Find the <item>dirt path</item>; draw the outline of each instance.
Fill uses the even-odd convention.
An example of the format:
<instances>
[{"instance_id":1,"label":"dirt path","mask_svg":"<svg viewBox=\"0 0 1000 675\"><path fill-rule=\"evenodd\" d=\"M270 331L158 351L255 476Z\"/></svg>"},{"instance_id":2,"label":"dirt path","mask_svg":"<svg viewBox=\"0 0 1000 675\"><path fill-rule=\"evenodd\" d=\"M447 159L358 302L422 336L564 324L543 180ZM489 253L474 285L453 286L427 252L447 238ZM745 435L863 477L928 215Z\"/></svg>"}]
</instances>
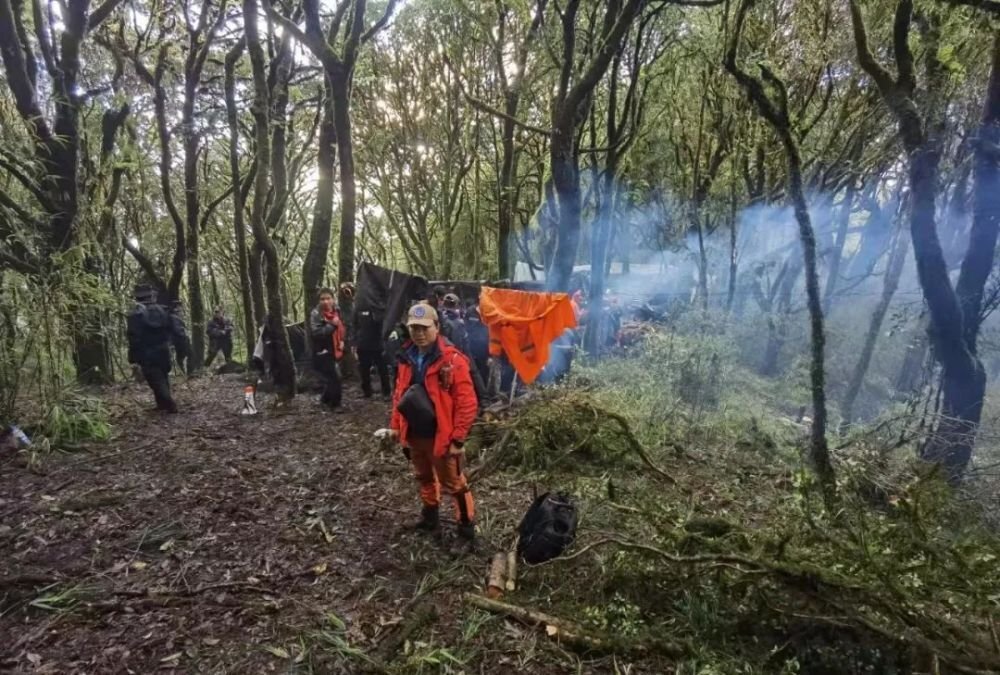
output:
<instances>
[{"instance_id":1,"label":"dirt path","mask_svg":"<svg viewBox=\"0 0 1000 675\"><path fill-rule=\"evenodd\" d=\"M284 411L268 409L253 419L239 416L242 386L237 377L210 377L181 382L175 387L182 414L170 418L151 412L148 391L134 384L107 395L116 436L75 454L51 454L33 466L5 458L0 473L0 672L150 672L161 668L181 672L358 672L360 662L349 655L351 647L367 652L385 648L413 612L417 595L432 603L438 615L431 633L447 644L449 630L463 631L456 591L476 588L491 547L489 523L484 524L483 551L458 558L447 546L402 529L417 511L415 489L403 457L379 451L370 435L386 422L387 403L363 401L349 389L344 414L323 413L311 395L300 396ZM481 650L468 672L512 672L511 658L494 652L487 660ZM494 523L498 545L517 514L484 507L483 518ZM541 667L520 672L558 672Z\"/></svg>"}]
</instances>

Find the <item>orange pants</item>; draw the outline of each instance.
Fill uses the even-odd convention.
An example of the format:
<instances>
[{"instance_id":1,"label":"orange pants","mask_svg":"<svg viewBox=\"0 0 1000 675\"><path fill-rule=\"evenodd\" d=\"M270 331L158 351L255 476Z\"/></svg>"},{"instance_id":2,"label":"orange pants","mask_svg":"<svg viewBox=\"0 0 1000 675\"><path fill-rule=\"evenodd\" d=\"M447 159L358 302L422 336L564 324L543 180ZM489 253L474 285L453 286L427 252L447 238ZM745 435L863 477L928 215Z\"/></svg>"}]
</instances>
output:
<instances>
[{"instance_id":1,"label":"orange pants","mask_svg":"<svg viewBox=\"0 0 1000 675\"><path fill-rule=\"evenodd\" d=\"M434 439L410 439L410 454L415 476L420 486L420 498L425 506L439 507L441 487L454 498L456 521L463 524L473 523L475 513L474 501L462 469L463 456L454 456L434 457Z\"/></svg>"}]
</instances>

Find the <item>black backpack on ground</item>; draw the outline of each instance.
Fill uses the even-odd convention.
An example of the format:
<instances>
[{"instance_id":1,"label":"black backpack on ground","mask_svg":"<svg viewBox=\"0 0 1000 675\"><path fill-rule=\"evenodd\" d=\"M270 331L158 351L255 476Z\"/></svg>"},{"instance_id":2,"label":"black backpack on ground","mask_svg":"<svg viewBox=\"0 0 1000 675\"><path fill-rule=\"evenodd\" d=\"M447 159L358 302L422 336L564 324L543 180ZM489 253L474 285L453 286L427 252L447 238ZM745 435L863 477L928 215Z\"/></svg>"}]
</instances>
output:
<instances>
[{"instance_id":1,"label":"black backpack on ground","mask_svg":"<svg viewBox=\"0 0 1000 675\"><path fill-rule=\"evenodd\" d=\"M572 498L562 493L545 493L536 498L519 525L520 538L517 549L518 556L528 564L539 564L558 557L574 541L577 524L577 510Z\"/></svg>"}]
</instances>

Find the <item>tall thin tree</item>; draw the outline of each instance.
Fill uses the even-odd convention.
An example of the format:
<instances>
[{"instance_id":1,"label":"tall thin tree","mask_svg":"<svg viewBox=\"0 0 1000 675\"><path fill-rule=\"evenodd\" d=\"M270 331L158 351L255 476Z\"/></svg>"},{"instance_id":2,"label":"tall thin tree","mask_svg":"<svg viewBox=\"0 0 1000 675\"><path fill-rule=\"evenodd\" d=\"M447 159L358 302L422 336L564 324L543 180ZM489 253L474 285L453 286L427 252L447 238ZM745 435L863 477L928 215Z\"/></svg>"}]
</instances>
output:
<instances>
[{"instance_id":1,"label":"tall thin tree","mask_svg":"<svg viewBox=\"0 0 1000 675\"><path fill-rule=\"evenodd\" d=\"M813 417L811 432L810 458L828 502L836 496L836 482L826 437L827 415L824 362L825 335L816 261L816 241L804 192L800 151L793 131L789 110L787 89L782 81L766 66L760 65L761 78L748 74L738 62L738 54L747 15L756 0L742 0L737 12L733 30L725 57L725 67L734 77L763 118L769 123L780 141L786 157L788 174L787 179L788 199L795 213L803 255L811 335L811 366L810 371Z\"/></svg>"}]
</instances>

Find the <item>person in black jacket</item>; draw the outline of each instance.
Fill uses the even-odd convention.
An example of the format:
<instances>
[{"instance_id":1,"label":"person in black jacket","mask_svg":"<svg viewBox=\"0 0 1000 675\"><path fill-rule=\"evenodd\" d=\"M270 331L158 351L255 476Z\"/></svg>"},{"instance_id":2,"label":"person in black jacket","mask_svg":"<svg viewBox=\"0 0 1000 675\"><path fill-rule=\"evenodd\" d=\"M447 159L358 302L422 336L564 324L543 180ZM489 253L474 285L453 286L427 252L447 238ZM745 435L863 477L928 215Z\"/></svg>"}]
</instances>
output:
<instances>
[{"instance_id":1,"label":"person in black jacket","mask_svg":"<svg viewBox=\"0 0 1000 675\"><path fill-rule=\"evenodd\" d=\"M459 297L452 293L448 293L443 298L440 316L441 333L465 355L470 360L470 372L480 406L485 403L487 396L486 386L479 369L475 364L471 349L466 323L461 313Z\"/></svg>"},{"instance_id":2,"label":"person in black jacket","mask_svg":"<svg viewBox=\"0 0 1000 675\"><path fill-rule=\"evenodd\" d=\"M172 367L170 349L172 343L179 356L186 350L188 342L186 331L183 322L178 314L157 303L157 293L152 287L145 285L136 286L134 296L137 304L126 318L129 363L138 365L155 398L157 410L176 414L178 410L170 392L169 375Z\"/></svg>"},{"instance_id":3,"label":"person in black jacket","mask_svg":"<svg viewBox=\"0 0 1000 675\"><path fill-rule=\"evenodd\" d=\"M183 335L179 336L174 343L174 351L177 364L182 372L191 374L191 361L192 347L189 335L183 330ZM183 306L180 301L175 300L171 302L168 312L173 323L178 324L183 328L185 324L184 319Z\"/></svg>"},{"instance_id":4,"label":"person in black jacket","mask_svg":"<svg viewBox=\"0 0 1000 675\"><path fill-rule=\"evenodd\" d=\"M226 364L231 362L233 343L232 337L233 329L233 322L225 316L223 309L220 307L215 310L214 315L207 325L207 331L209 338L209 353L205 363L206 368L210 366L218 352L221 350Z\"/></svg>"},{"instance_id":5,"label":"person in black jacket","mask_svg":"<svg viewBox=\"0 0 1000 675\"><path fill-rule=\"evenodd\" d=\"M311 312L309 321L313 347L313 367L323 377L325 384L320 400L322 404L332 409L338 409L342 401L342 387L338 364L343 356L346 339L346 330L334 292L328 288L322 288L319 293L318 305Z\"/></svg>"},{"instance_id":6,"label":"person in black jacket","mask_svg":"<svg viewBox=\"0 0 1000 675\"><path fill-rule=\"evenodd\" d=\"M382 340L382 332L383 316L369 309L356 308L355 312L354 323L357 339L356 353L359 364L362 391L365 398L370 398L374 395L371 379L371 371L373 367L377 370L380 383L380 391L383 399L389 399L392 393L387 362L385 356L385 346Z\"/></svg>"},{"instance_id":7,"label":"person in black jacket","mask_svg":"<svg viewBox=\"0 0 1000 675\"><path fill-rule=\"evenodd\" d=\"M438 310L443 328L441 332L463 353L468 355L468 336L459 305L459 299L455 294L449 293L443 297L442 306Z\"/></svg>"},{"instance_id":8,"label":"person in black jacket","mask_svg":"<svg viewBox=\"0 0 1000 675\"><path fill-rule=\"evenodd\" d=\"M478 307L471 307L467 310L465 321L469 347L469 356L483 383L489 381L489 329L482 321Z\"/></svg>"}]
</instances>

